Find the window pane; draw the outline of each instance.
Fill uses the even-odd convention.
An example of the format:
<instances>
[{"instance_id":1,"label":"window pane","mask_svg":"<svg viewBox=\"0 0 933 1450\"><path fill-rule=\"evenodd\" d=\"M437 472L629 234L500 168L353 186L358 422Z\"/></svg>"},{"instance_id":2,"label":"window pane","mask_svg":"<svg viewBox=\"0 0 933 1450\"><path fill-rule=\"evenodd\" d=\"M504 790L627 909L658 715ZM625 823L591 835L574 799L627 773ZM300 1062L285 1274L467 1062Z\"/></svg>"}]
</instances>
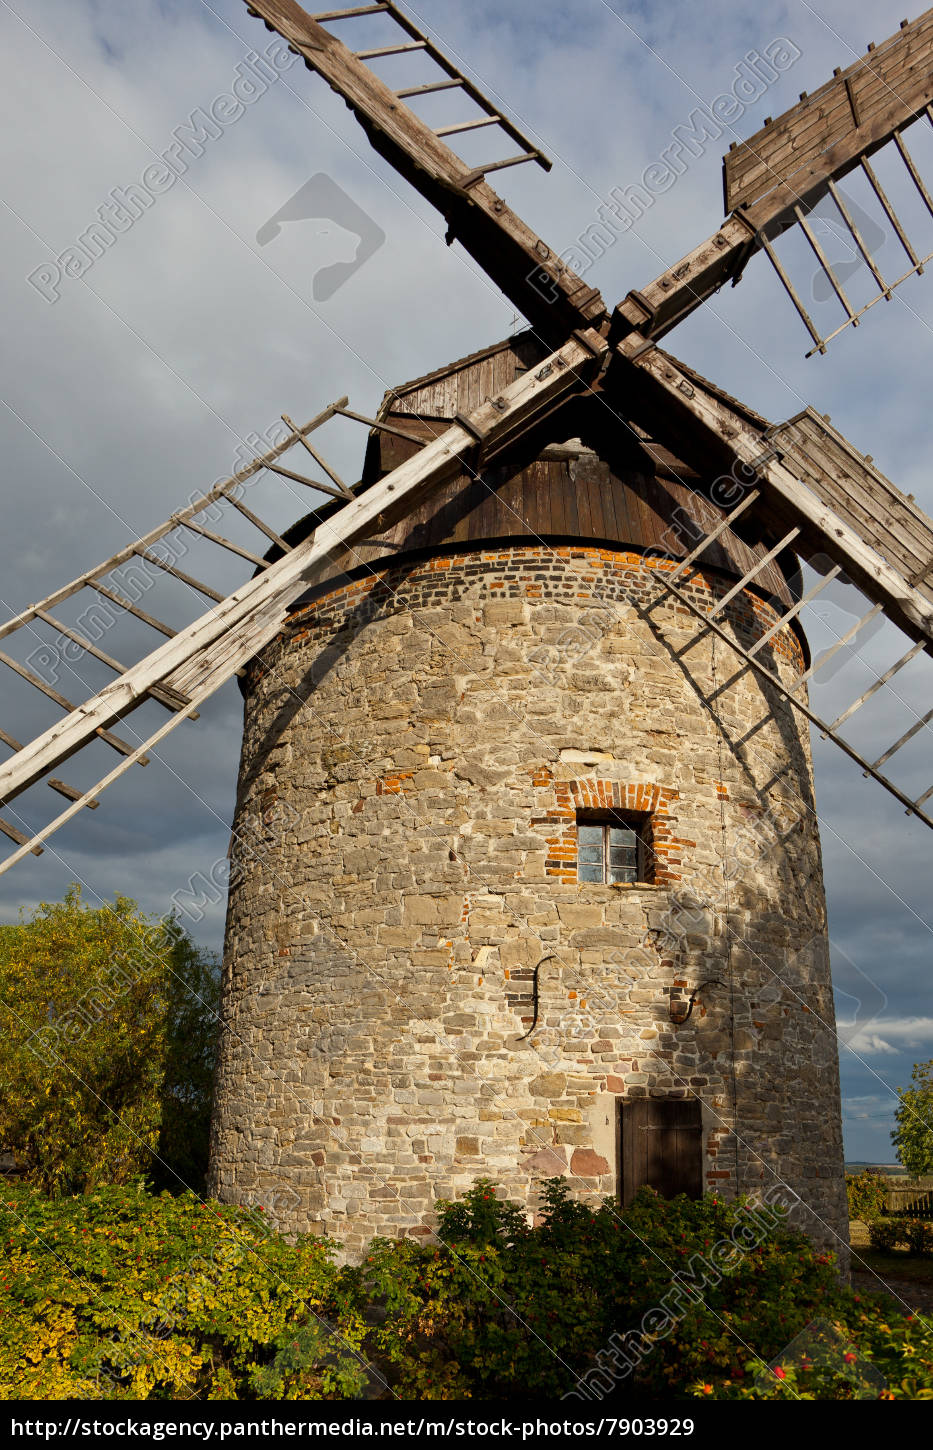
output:
<instances>
[{"instance_id":1,"label":"window pane","mask_svg":"<svg viewBox=\"0 0 933 1450\"><path fill-rule=\"evenodd\" d=\"M579 862L578 871L578 879L583 881L596 882L601 882L604 880L602 862L596 863Z\"/></svg>"},{"instance_id":2,"label":"window pane","mask_svg":"<svg viewBox=\"0 0 933 1450\"><path fill-rule=\"evenodd\" d=\"M610 844L622 846L634 846L636 841L636 833L632 828L626 827L610 827Z\"/></svg>"},{"instance_id":3,"label":"window pane","mask_svg":"<svg viewBox=\"0 0 933 1450\"><path fill-rule=\"evenodd\" d=\"M602 859L602 846L581 846L579 849L579 860L594 863L601 863Z\"/></svg>"},{"instance_id":4,"label":"window pane","mask_svg":"<svg viewBox=\"0 0 933 1450\"><path fill-rule=\"evenodd\" d=\"M603 837L603 827L598 825L580 825L578 828L578 840L580 844L601 844Z\"/></svg>"},{"instance_id":5,"label":"window pane","mask_svg":"<svg viewBox=\"0 0 933 1450\"><path fill-rule=\"evenodd\" d=\"M637 870L633 867L626 867L610 866L608 878L610 882L626 882L635 883L638 879Z\"/></svg>"},{"instance_id":6,"label":"window pane","mask_svg":"<svg viewBox=\"0 0 933 1450\"><path fill-rule=\"evenodd\" d=\"M637 863L637 851L635 847L622 846L610 846L610 863L615 865L636 867Z\"/></svg>"}]
</instances>

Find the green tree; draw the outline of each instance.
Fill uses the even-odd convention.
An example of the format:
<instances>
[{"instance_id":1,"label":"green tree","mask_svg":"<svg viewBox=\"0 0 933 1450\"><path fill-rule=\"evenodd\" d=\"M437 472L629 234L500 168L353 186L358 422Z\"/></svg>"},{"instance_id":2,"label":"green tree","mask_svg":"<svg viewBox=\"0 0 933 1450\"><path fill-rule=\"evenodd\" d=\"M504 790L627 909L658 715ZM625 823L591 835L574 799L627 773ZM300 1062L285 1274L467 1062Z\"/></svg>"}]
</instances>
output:
<instances>
[{"instance_id":1,"label":"green tree","mask_svg":"<svg viewBox=\"0 0 933 1450\"><path fill-rule=\"evenodd\" d=\"M912 1073L912 1086L898 1091L899 1102L895 1114L896 1127L892 1134L892 1139L897 1151L898 1159L910 1174L918 1175L933 1172L933 1059L925 1063L915 1063Z\"/></svg>"},{"instance_id":2,"label":"green tree","mask_svg":"<svg viewBox=\"0 0 933 1450\"><path fill-rule=\"evenodd\" d=\"M0 1016L5 1047L0 1059L0 1151L14 1156L31 1183L51 1194L85 1192L103 1183L124 1184L142 1175L164 1188L201 1187L205 1168L213 1066L217 1033L218 973L215 959L199 950L173 918L161 922L142 915L133 900L120 896L98 908L86 906L75 886L61 903L44 903L17 924L0 926Z\"/></svg>"}]
</instances>

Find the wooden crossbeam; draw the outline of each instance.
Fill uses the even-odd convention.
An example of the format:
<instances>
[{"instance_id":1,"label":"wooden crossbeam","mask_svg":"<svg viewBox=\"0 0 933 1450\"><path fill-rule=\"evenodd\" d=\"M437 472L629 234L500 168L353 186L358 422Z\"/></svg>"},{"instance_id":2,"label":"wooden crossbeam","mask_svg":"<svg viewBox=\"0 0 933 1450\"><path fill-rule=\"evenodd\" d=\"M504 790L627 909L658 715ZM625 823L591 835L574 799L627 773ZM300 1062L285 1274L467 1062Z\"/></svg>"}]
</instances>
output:
<instances>
[{"instance_id":1,"label":"wooden crossbeam","mask_svg":"<svg viewBox=\"0 0 933 1450\"><path fill-rule=\"evenodd\" d=\"M752 566L727 592L714 606L711 613L716 614L725 609L731 601L735 597L770 563L789 547L799 535L800 529L794 525L786 535L765 554L756 560Z\"/></svg>"},{"instance_id":2,"label":"wooden crossbeam","mask_svg":"<svg viewBox=\"0 0 933 1450\"><path fill-rule=\"evenodd\" d=\"M325 471L334 484L346 498L352 497L353 493L350 488L314 447L307 438L303 437L299 440L301 445L321 468ZM287 415L283 414L283 420L290 427L290 421ZM343 408L335 408L335 412L343 412Z\"/></svg>"},{"instance_id":3,"label":"wooden crossbeam","mask_svg":"<svg viewBox=\"0 0 933 1450\"><path fill-rule=\"evenodd\" d=\"M898 746L915 733L933 717L933 710L914 726L900 742L876 762L870 762L853 746L836 732L803 699L789 691L779 675L741 644L734 634L712 617L681 589L665 578L663 571L657 571L657 582L700 622L702 627L711 631L777 692L780 697L785 699L825 736L830 737L837 746L862 769L864 775L872 777L900 802L908 814L915 815L933 829L933 819L922 808L925 801L933 792L933 788L922 797L913 799L894 782L880 773L879 767Z\"/></svg>"},{"instance_id":4,"label":"wooden crossbeam","mask_svg":"<svg viewBox=\"0 0 933 1450\"><path fill-rule=\"evenodd\" d=\"M843 648L847 646L866 625L883 613L881 603L874 605L866 614L862 616L826 651L789 687L790 695L797 693L821 669Z\"/></svg>"},{"instance_id":5,"label":"wooden crossbeam","mask_svg":"<svg viewBox=\"0 0 933 1450\"><path fill-rule=\"evenodd\" d=\"M828 189L833 201L862 256L887 300L891 300L892 290L887 284L850 211L842 194L832 179L828 184Z\"/></svg>"},{"instance_id":6,"label":"wooden crossbeam","mask_svg":"<svg viewBox=\"0 0 933 1450\"><path fill-rule=\"evenodd\" d=\"M50 685L33 671L24 666L4 652L0 651L0 662L15 672L23 679L49 698L63 710L74 713L80 708ZM133 753L133 747L109 730L102 727L95 727L93 732L113 749L126 757Z\"/></svg>"},{"instance_id":7,"label":"wooden crossbeam","mask_svg":"<svg viewBox=\"0 0 933 1450\"><path fill-rule=\"evenodd\" d=\"M830 582L842 573L841 566L835 565L826 575L815 584L782 616L778 622L756 641L749 651L751 657L767 646L780 629L790 622L827 587Z\"/></svg>"},{"instance_id":8,"label":"wooden crossbeam","mask_svg":"<svg viewBox=\"0 0 933 1450\"><path fill-rule=\"evenodd\" d=\"M48 786L69 800L76 801L82 799L83 794L80 790L57 778L49 777L46 782ZM0 729L0 740L14 751L21 751L24 747L22 743L2 729ZM85 802L89 809L97 809L99 802L95 799L91 799Z\"/></svg>"},{"instance_id":9,"label":"wooden crossbeam","mask_svg":"<svg viewBox=\"0 0 933 1450\"><path fill-rule=\"evenodd\" d=\"M878 149L911 120L920 115L931 98L931 75L933 71L933 9L929 9L864 55L728 153L724 162L724 197L726 211L753 207L770 195L791 189L808 202L811 190L831 168L837 178L858 162L858 157Z\"/></svg>"},{"instance_id":10,"label":"wooden crossbeam","mask_svg":"<svg viewBox=\"0 0 933 1450\"><path fill-rule=\"evenodd\" d=\"M352 51L292 0L247 0L249 11L282 36L294 50L344 98L362 124L373 147L447 219L449 236L458 240L551 345L556 345L573 331L599 325L606 320L606 309L598 292L586 284L547 244L517 217L482 177L493 165L472 169ZM499 126L521 146L522 154L496 166L532 159L551 166L532 141L521 133L394 5L388 6L393 20L439 64L487 114L497 114Z\"/></svg>"},{"instance_id":11,"label":"wooden crossbeam","mask_svg":"<svg viewBox=\"0 0 933 1450\"><path fill-rule=\"evenodd\" d=\"M279 633L291 603L305 592L317 566L330 558L333 548L384 529L409 510L431 486L446 478L464 458L511 427L530 424L559 399L583 388L599 369L609 345L595 332L569 341L537 367L468 415L466 427L456 422L411 458L317 525L314 534L170 640L0 766L0 802L13 799L141 702L154 686L161 685L187 696L195 707ZM37 844L81 806L78 801L32 840ZM152 739L160 738L179 721L175 716ZM3 869L19 856L15 852Z\"/></svg>"},{"instance_id":12,"label":"wooden crossbeam","mask_svg":"<svg viewBox=\"0 0 933 1450\"><path fill-rule=\"evenodd\" d=\"M660 427L676 434L680 455L703 475L715 466L737 478L753 479L761 492L769 520L799 529L802 544L838 563L872 602L912 640L920 640L933 651L933 602L909 582L909 577L866 541L864 527L857 529L810 487L806 487L781 459L762 452L764 437L718 395L705 391L683 372L674 359L656 348L644 350L644 338L632 333L620 343L616 359L603 386L624 396L626 414L655 437ZM925 529L933 532L933 523L925 519ZM912 513L925 517L911 504Z\"/></svg>"},{"instance_id":13,"label":"wooden crossbeam","mask_svg":"<svg viewBox=\"0 0 933 1450\"><path fill-rule=\"evenodd\" d=\"M37 844L32 844L28 836L5 820L0 817L0 831L24 849L37 856L42 854L43 848Z\"/></svg>"},{"instance_id":14,"label":"wooden crossbeam","mask_svg":"<svg viewBox=\"0 0 933 1450\"><path fill-rule=\"evenodd\" d=\"M724 160L725 206L730 215L717 232L643 288L629 293L613 313L612 335L615 340L636 329L646 338L658 339L728 282L736 282L749 258L795 221L795 207L807 214L841 178L861 166L918 272L923 268L868 160L892 140L898 147L914 183L927 205L933 204L900 135L905 126L926 114L933 97L933 8L832 79L729 153ZM851 96L858 95L858 121L852 111ZM881 300L895 284L882 285Z\"/></svg>"},{"instance_id":15,"label":"wooden crossbeam","mask_svg":"<svg viewBox=\"0 0 933 1450\"><path fill-rule=\"evenodd\" d=\"M899 671L912 661L923 648L923 643L918 641L874 681L872 685L867 689L835 719L831 723L831 729L835 731L887 684Z\"/></svg>"},{"instance_id":16,"label":"wooden crossbeam","mask_svg":"<svg viewBox=\"0 0 933 1450\"><path fill-rule=\"evenodd\" d=\"M678 565L669 579L676 581L695 561L699 559L716 540L725 532L730 530L739 517L749 509L760 497L758 490L752 489L733 510L722 519Z\"/></svg>"},{"instance_id":17,"label":"wooden crossbeam","mask_svg":"<svg viewBox=\"0 0 933 1450\"><path fill-rule=\"evenodd\" d=\"M40 607L49 610L88 586L165 635L172 636L175 632L99 581L137 556L145 557L149 546L162 538L175 527L202 512L213 503L225 498L231 491L294 447L297 441L324 425L350 400L344 396L323 410L299 430L293 426L284 440L266 453L252 460L232 475L220 481L170 518L68 583L0 625L0 640L6 637L35 618ZM151 562L165 569L165 563L151 555ZM207 595L219 601L222 597L211 590ZM184 582L194 582L180 576Z\"/></svg>"},{"instance_id":18,"label":"wooden crossbeam","mask_svg":"<svg viewBox=\"0 0 933 1450\"><path fill-rule=\"evenodd\" d=\"M85 636L64 623L40 607L37 611L37 617L92 656L105 664L119 675L125 673L127 666L102 650ZM152 697L172 711L189 708L190 701L159 686L155 686L151 692ZM188 718L198 718L196 714Z\"/></svg>"}]
</instances>

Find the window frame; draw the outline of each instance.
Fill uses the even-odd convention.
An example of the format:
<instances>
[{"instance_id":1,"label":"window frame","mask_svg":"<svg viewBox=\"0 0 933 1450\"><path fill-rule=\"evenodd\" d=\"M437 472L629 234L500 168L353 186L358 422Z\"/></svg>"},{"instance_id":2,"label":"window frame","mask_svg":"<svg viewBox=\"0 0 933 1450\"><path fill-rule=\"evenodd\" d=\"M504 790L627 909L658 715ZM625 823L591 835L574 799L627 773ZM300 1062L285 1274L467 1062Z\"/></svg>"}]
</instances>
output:
<instances>
[{"instance_id":1,"label":"window frame","mask_svg":"<svg viewBox=\"0 0 933 1450\"><path fill-rule=\"evenodd\" d=\"M653 885L654 850L651 841L651 816L648 812L578 810L576 814L577 878L578 884L598 885ZM628 847L614 847L611 838L612 829L630 830L635 836L635 880L631 881L612 877L611 872L616 868L611 857L612 849L632 849ZM601 877L597 880L581 875L581 867L598 864L592 861L584 861L582 851L595 849L599 844ZM597 843L581 840L581 828L600 829L602 839Z\"/></svg>"}]
</instances>

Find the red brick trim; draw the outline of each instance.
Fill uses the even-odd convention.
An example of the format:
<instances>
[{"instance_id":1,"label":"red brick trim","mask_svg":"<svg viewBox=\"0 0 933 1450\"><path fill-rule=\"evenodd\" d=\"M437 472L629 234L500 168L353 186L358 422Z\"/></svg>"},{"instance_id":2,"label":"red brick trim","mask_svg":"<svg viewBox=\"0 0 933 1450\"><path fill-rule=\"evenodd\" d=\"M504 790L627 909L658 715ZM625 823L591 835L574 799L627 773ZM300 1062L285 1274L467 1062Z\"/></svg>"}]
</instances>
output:
<instances>
[{"instance_id":1,"label":"red brick trim","mask_svg":"<svg viewBox=\"0 0 933 1450\"><path fill-rule=\"evenodd\" d=\"M543 814L532 816L531 825L552 827L552 833L547 835L548 853L545 864L545 875L571 884L578 881L578 856L576 815L578 810L623 810L650 814L655 858L654 884L665 885L681 880L682 847L696 844L676 835L676 816L672 815L672 807L679 798L678 791L657 784L635 783L589 777L566 781L555 781L546 765L532 770L532 786L550 791L551 799Z\"/></svg>"}]
</instances>

